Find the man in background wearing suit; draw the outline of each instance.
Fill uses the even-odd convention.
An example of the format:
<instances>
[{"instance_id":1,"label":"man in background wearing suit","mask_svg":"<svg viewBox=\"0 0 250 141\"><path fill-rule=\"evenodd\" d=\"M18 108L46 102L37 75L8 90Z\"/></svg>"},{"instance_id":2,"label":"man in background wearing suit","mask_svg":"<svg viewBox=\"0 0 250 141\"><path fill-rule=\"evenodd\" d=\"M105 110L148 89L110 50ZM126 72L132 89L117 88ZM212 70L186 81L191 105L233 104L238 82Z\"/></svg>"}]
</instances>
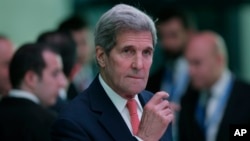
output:
<instances>
[{"instance_id":1,"label":"man in background wearing suit","mask_svg":"<svg viewBox=\"0 0 250 141\"><path fill-rule=\"evenodd\" d=\"M60 89L66 85L66 81L62 71L62 66L61 59L57 52L51 47L47 45L43 44L27 44L20 47L14 55L12 60L10 64L10 78L13 89L9 92L8 96L3 98L0 103L0 141L50 141L50 136L49 132L51 125L55 118L55 115L46 110L45 107L55 104L57 98L59 89Z\"/></svg>"},{"instance_id":2,"label":"man in background wearing suit","mask_svg":"<svg viewBox=\"0 0 250 141\"><path fill-rule=\"evenodd\" d=\"M88 24L85 18L81 18L80 16L74 15L64 21L60 24L58 29L59 31L70 32L76 44L77 48L77 60L73 70L75 71L76 75L73 77L68 89L69 92L68 99L71 100L80 93L88 87L93 80L96 74L94 74L94 69L96 69L92 66L93 60L94 62L93 52L92 48L89 47L90 43L89 32L90 34Z\"/></svg>"},{"instance_id":3,"label":"man in background wearing suit","mask_svg":"<svg viewBox=\"0 0 250 141\"><path fill-rule=\"evenodd\" d=\"M181 97L186 91L186 89L189 83L188 67L187 62L183 54L186 47L188 41L193 32L193 27L190 19L187 14L183 11L179 9L165 8L159 12L158 17L156 24L160 40L159 49L163 56L163 59L158 61L163 62L160 68L151 74L146 89L150 91L155 92L162 90L169 92L170 96L169 100L177 112L178 111Z\"/></svg>"},{"instance_id":4,"label":"man in background wearing suit","mask_svg":"<svg viewBox=\"0 0 250 141\"><path fill-rule=\"evenodd\" d=\"M0 35L0 98L7 95L9 90L11 89L11 86L9 78L9 64L12 57L14 53L14 49L13 45L10 40L5 37Z\"/></svg>"},{"instance_id":5,"label":"man in background wearing suit","mask_svg":"<svg viewBox=\"0 0 250 141\"><path fill-rule=\"evenodd\" d=\"M96 26L95 34L96 58L100 71L96 78L86 90L75 98L63 111L54 125L51 138L55 141L86 140L105 141L129 141L136 140L153 141L160 140L167 141L171 140L171 133L166 131L173 118L173 114L166 99L169 95L164 92L157 92L153 97L153 94L144 90L148 79L149 71L152 61L154 46L156 42L156 30L153 21L145 14L134 7L123 4L118 4L102 15Z\"/></svg>"},{"instance_id":6,"label":"man in background wearing suit","mask_svg":"<svg viewBox=\"0 0 250 141\"><path fill-rule=\"evenodd\" d=\"M64 88L60 90L58 99L57 100L56 104L51 107L50 108L55 111L59 113L59 112L62 108L62 107L66 105L68 100L68 96L72 94L73 92L73 95L78 93L76 89L73 89L73 85L71 91L69 91L69 86L73 80L74 76L75 76L74 67L76 63L76 53L77 55L76 49L76 45L72 37L68 32L58 31L49 31L43 33L38 37L37 42L42 43L46 43L57 49L59 53L62 58L63 70L63 72L67 79L68 85Z\"/></svg>"},{"instance_id":7,"label":"man in background wearing suit","mask_svg":"<svg viewBox=\"0 0 250 141\"><path fill-rule=\"evenodd\" d=\"M250 101L249 103L250 95L250 85L237 79L230 71L227 66L227 58L226 47L223 38L214 32L208 31L204 31L194 36L189 43L186 52L186 56L189 63L189 72L191 77L192 85L196 90L190 88L187 93L182 99L179 126L180 141L229 141L229 128L230 124L250 124Z\"/></svg>"},{"instance_id":8,"label":"man in background wearing suit","mask_svg":"<svg viewBox=\"0 0 250 141\"><path fill-rule=\"evenodd\" d=\"M160 67L154 72L150 75L146 89L154 93L161 90L168 92L170 95L169 100L171 106L175 113L175 119L173 123L173 135L174 141L178 141L178 133L177 124L180 107L180 100L185 93L190 82L189 78L188 69L188 64L184 56L184 51L186 47L188 41L190 37L194 31L194 27L191 22L191 20L187 13L180 9L166 7L161 10L157 16L158 19L156 23L157 28L160 40L159 47L155 52L155 54L159 53L163 56L161 60L155 55L156 59L153 64L153 66L160 62L162 62Z\"/></svg>"}]
</instances>

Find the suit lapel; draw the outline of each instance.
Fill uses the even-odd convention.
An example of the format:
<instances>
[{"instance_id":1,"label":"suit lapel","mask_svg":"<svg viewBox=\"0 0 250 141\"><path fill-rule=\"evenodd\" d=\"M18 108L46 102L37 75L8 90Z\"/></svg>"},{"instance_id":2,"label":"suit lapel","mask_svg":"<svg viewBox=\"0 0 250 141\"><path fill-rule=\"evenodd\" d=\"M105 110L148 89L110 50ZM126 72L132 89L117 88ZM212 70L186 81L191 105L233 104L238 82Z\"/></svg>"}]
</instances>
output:
<instances>
[{"instance_id":1,"label":"suit lapel","mask_svg":"<svg viewBox=\"0 0 250 141\"><path fill-rule=\"evenodd\" d=\"M231 89L229 97L225 107L224 112L222 116L221 123L220 121L218 128L219 126L218 132L217 130L216 140L218 140L224 136L226 135L222 132L224 132L225 126L226 125L231 122L230 121L230 120L232 116L232 113L236 113L234 111L235 107L237 107L238 103L234 103L239 100L238 99L238 98L237 83L236 81L232 80L233 82L232 89Z\"/></svg>"},{"instance_id":2,"label":"suit lapel","mask_svg":"<svg viewBox=\"0 0 250 141\"><path fill-rule=\"evenodd\" d=\"M138 94L138 98L140 102L142 107L144 107L146 104L152 97L153 96L151 92L150 94L148 91L142 91L142 92Z\"/></svg>"},{"instance_id":3,"label":"suit lapel","mask_svg":"<svg viewBox=\"0 0 250 141\"><path fill-rule=\"evenodd\" d=\"M132 136L132 135L125 122L119 112L115 107L114 105L105 92L99 81L98 77L96 77L94 81L91 85L88 93L90 93L90 100L91 106L94 112L100 113L102 113L98 115L100 116L99 119L100 123L113 138L115 140L131 140Z\"/></svg>"},{"instance_id":4,"label":"suit lapel","mask_svg":"<svg viewBox=\"0 0 250 141\"><path fill-rule=\"evenodd\" d=\"M142 108L145 106L146 102L142 95L140 94L138 94L138 98L141 104Z\"/></svg>"}]
</instances>

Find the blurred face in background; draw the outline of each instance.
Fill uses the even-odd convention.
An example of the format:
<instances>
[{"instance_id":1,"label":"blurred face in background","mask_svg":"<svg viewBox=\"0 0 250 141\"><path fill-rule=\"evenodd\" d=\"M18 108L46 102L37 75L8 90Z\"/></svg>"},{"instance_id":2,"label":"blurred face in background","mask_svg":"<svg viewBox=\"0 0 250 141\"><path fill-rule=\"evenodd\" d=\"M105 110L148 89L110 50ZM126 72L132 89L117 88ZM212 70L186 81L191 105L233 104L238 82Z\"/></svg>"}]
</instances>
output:
<instances>
[{"instance_id":1,"label":"blurred face in background","mask_svg":"<svg viewBox=\"0 0 250 141\"><path fill-rule=\"evenodd\" d=\"M73 37L77 45L77 59L78 63L83 64L87 62L88 60L89 55L90 51L88 44L88 30L86 29L80 29L82 30L74 31L73 32Z\"/></svg>"},{"instance_id":2,"label":"blurred face in background","mask_svg":"<svg viewBox=\"0 0 250 141\"><path fill-rule=\"evenodd\" d=\"M222 70L224 66L222 56L216 49L214 40L213 40L201 35L196 37L192 38L187 47L186 53L186 57L188 61L189 65L189 70L193 86L197 88L198 89L206 89L211 87L219 78Z\"/></svg>"},{"instance_id":3,"label":"blurred face in background","mask_svg":"<svg viewBox=\"0 0 250 141\"><path fill-rule=\"evenodd\" d=\"M173 18L165 22L161 23L156 27L158 27L158 31L160 38L160 42L164 50L170 57L173 56L173 57L177 56L182 53L187 41L188 37L188 31L184 27L182 24L180 19L176 17L177 18Z\"/></svg>"},{"instance_id":4,"label":"blurred face in background","mask_svg":"<svg viewBox=\"0 0 250 141\"><path fill-rule=\"evenodd\" d=\"M96 51L97 57L98 62L101 68L101 74L106 83L117 93L122 97L126 99L132 98L137 94L141 92L146 86L149 74L149 70L151 66L152 62L153 52L153 41L152 36L150 32L142 32L126 31L121 33L117 35L116 43L108 55L107 55L101 47L97 47Z\"/></svg>"},{"instance_id":5,"label":"blurred face in background","mask_svg":"<svg viewBox=\"0 0 250 141\"><path fill-rule=\"evenodd\" d=\"M7 95L9 90L11 89L11 86L9 78L9 64L14 53L14 48L11 42L7 40L3 39L0 39L0 95Z\"/></svg>"},{"instance_id":6,"label":"blurred face in background","mask_svg":"<svg viewBox=\"0 0 250 141\"><path fill-rule=\"evenodd\" d=\"M62 70L62 64L61 57L49 51L44 51L43 53L43 57L45 61L46 65L47 66L43 69L42 74L41 76L36 75L37 78L35 82L34 88L34 92L40 100L42 104L43 105L47 107L55 104L59 93L59 90L66 87L67 83L67 82Z\"/></svg>"}]
</instances>

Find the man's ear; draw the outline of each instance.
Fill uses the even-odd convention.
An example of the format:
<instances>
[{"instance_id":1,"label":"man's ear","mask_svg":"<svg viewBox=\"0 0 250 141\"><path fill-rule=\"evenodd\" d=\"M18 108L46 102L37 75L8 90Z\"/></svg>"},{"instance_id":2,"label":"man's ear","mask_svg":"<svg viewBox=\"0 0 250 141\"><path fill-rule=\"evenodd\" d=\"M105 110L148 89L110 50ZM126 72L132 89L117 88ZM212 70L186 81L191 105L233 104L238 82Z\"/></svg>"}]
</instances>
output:
<instances>
[{"instance_id":1,"label":"man's ear","mask_svg":"<svg viewBox=\"0 0 250 141\"><path fill-rule=\"evenodd\" d=\"M226 65L226 61L222 54L217 54L217 62L221 65Z\"/></svg>"},{"instance_id":2,"label":"man's ear","mask_svg":"<svg viewBox=\"0 0 250 141\"><path fill-rule=\"evenodd\" d=\"M36 73L32 71L28 71L28 73L27 71L24 77L24 83L27 87L31 88L31 89L35 87L36 83L37 83L39 78L37 74Z\"/></svg>"},{"instance_id":3,"label":"man's ear","mask_svg":"<svg viewBox=\"0 0 250 141\"><path fill-rule=\"evenodd\" d=\"M97 46L96 49L96 57L97 63L98 63L100 67L105 67L105 61L106 57L107 57L103 48L99 46Z\"/></svg>"}]
</instances>

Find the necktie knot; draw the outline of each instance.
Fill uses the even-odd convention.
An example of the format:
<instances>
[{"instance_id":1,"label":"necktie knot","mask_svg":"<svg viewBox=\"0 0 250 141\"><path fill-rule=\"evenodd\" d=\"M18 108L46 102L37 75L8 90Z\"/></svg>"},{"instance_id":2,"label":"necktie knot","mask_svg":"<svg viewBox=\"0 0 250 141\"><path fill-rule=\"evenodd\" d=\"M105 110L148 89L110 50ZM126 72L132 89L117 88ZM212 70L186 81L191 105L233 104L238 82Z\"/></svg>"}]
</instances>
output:
<instances>
[{"instance_id":1,"label":"necktie knot","mask_svg":"<svg viewBox=\"0 0 250 141\"><path fill-rule=\"evenodd\" d=\"M137 112L137 104L135 99L131 99L127 101L127 105L126 105L128 109L130 115L130 119L132 127L133 133L135 135L137 133L139 125L139 120Z\"/></svg>"}]
</instances>

